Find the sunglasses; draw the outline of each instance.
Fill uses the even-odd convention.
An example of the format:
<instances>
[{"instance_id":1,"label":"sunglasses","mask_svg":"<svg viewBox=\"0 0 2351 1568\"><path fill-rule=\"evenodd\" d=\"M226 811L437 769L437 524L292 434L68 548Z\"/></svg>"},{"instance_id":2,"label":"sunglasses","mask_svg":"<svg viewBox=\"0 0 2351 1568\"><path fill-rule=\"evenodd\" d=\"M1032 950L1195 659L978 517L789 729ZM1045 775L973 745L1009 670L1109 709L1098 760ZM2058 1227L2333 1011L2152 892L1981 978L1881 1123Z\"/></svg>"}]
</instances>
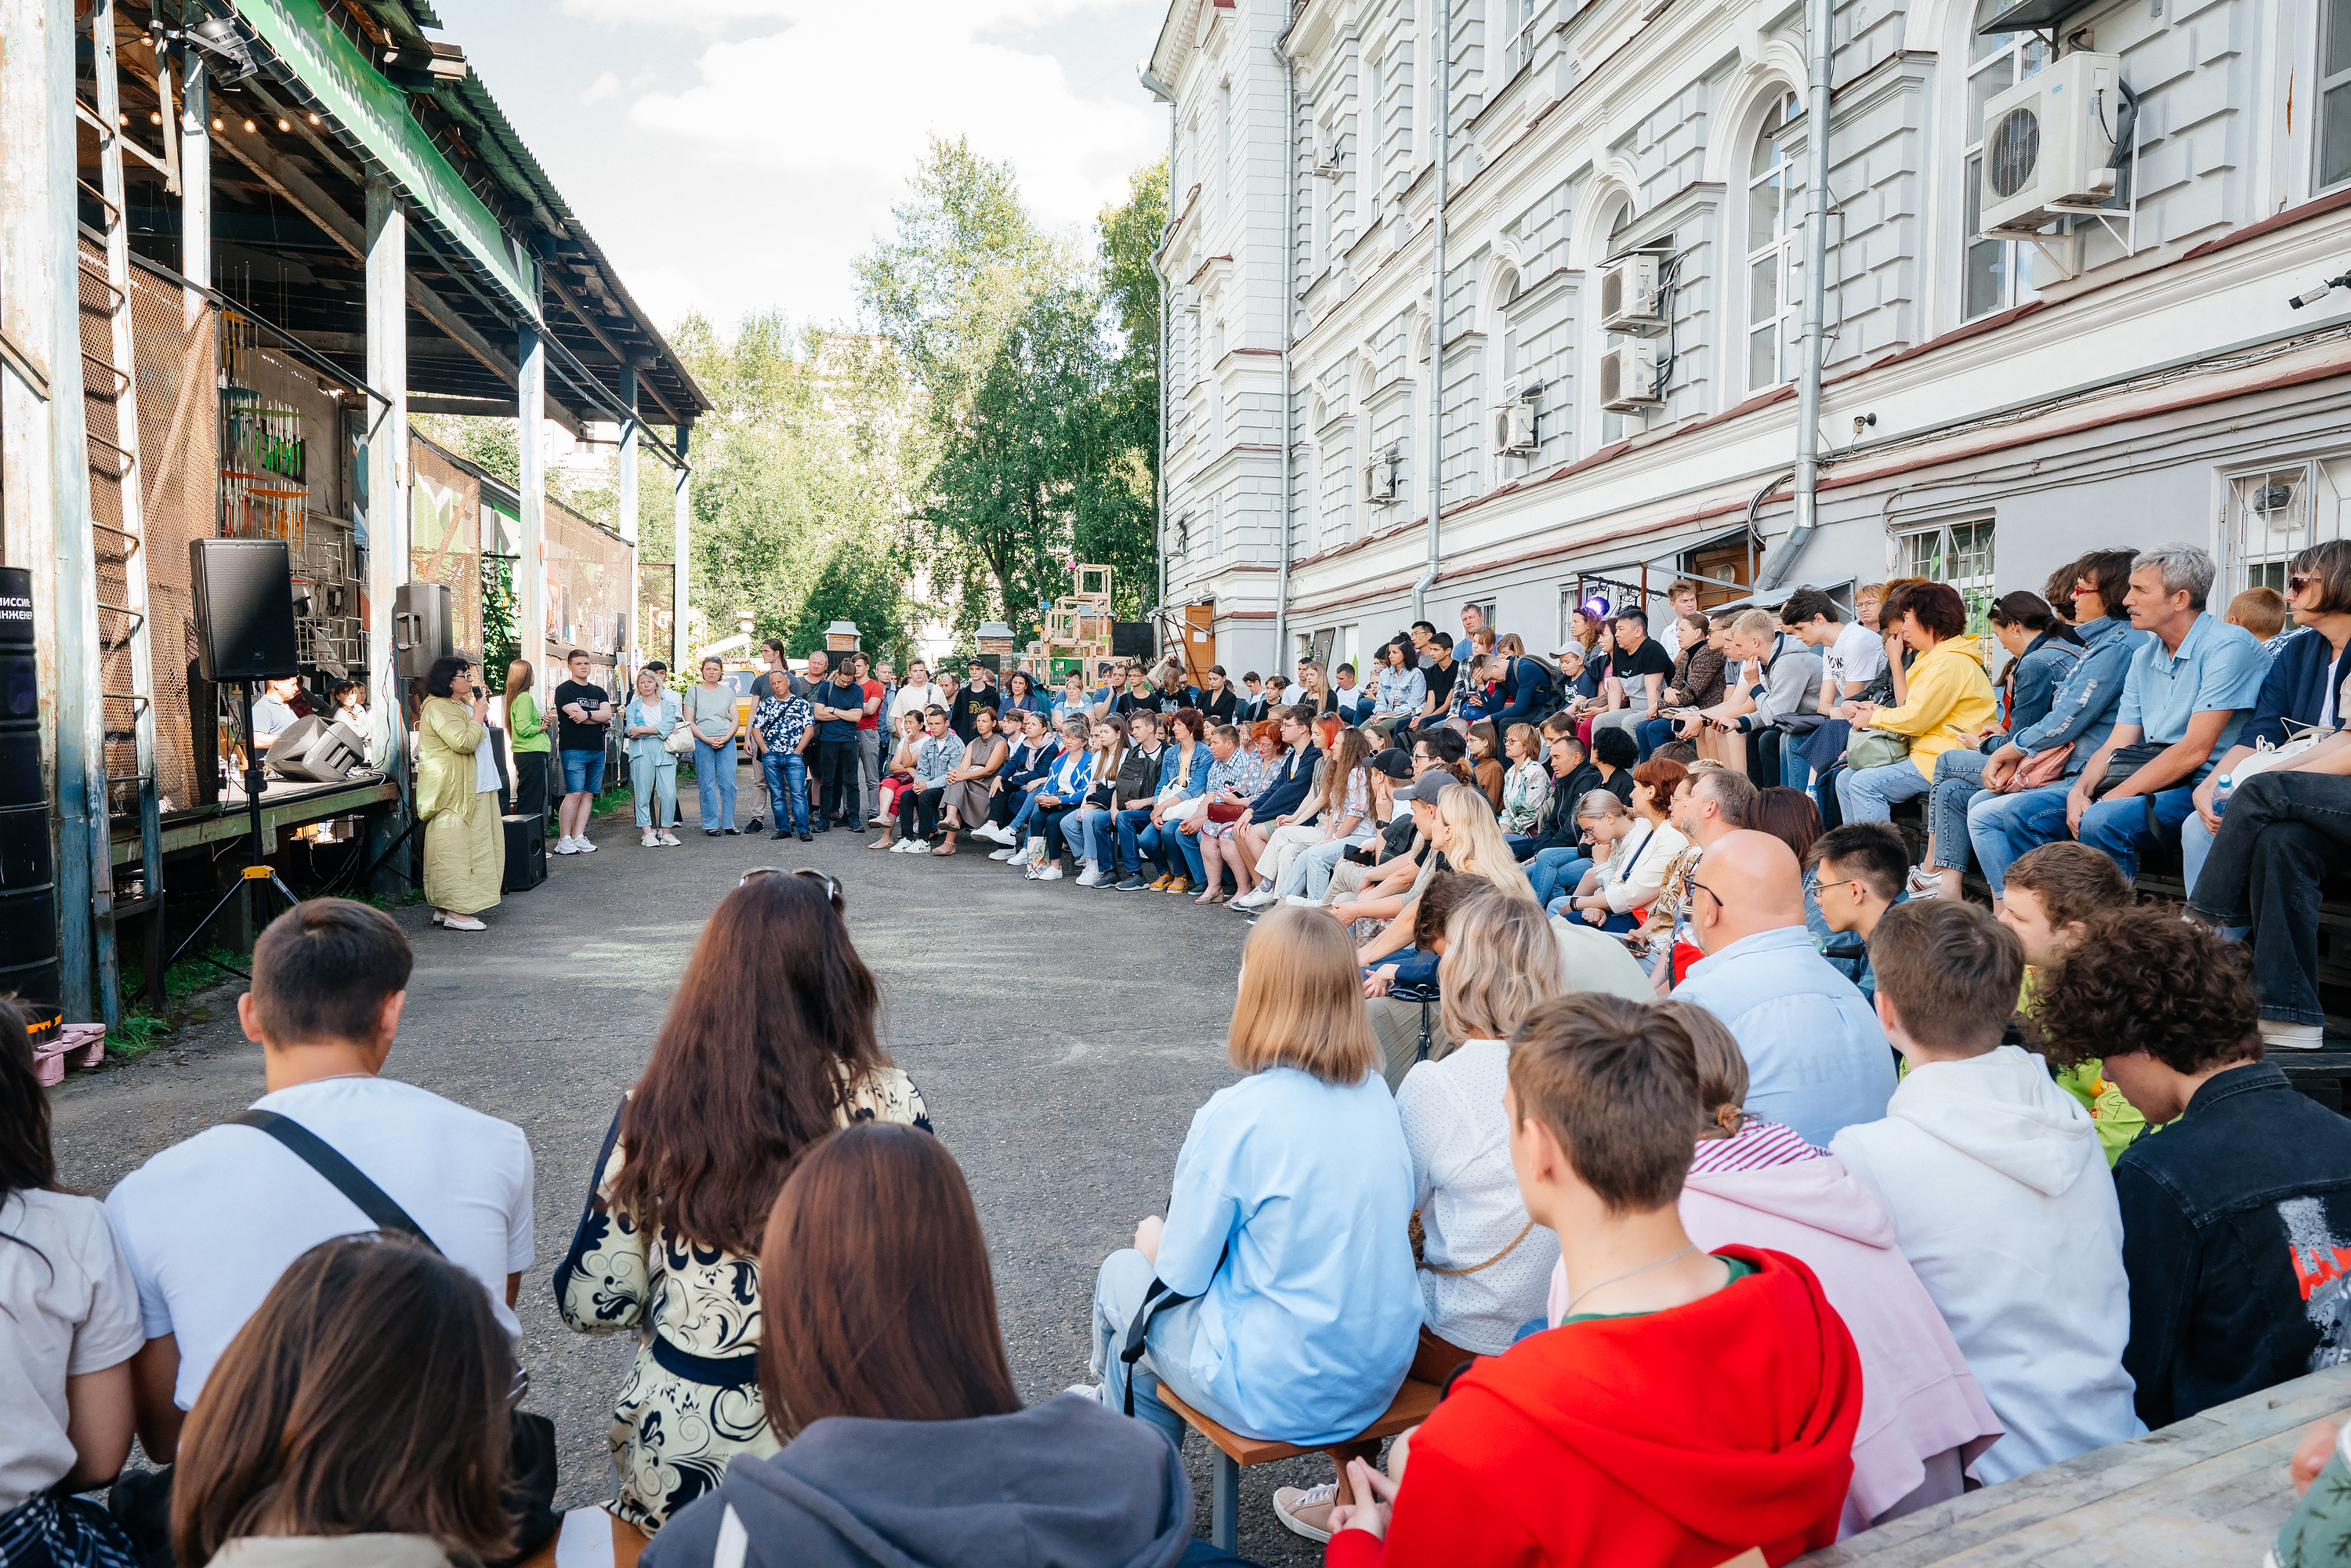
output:
<instances>
[{"instance_id":1,"label":"sunglasses","mask_svg":"<svg viewBox=\"0 0 2351 1568\"><path fill-rule=\"evenodd\" d=\"M2286 587L2289 594L2298 594L2306 588L2318 580L2315 577L2300 574L2290 574L2286 580Z\"/></svg>"},{"instance_id":2,"label":"sunglasses","mask_svg":"<svg viewBox=\"0 0 2351 1568\"><path fill-rule=\"evenodd\" d=\"M831 874L815 868L750 867L738 882L738 888L759 877L792 875L810 878L821 883L831 906L837 915L844 911L844 900L841 886Z\"/></svg>"}]
</instances>

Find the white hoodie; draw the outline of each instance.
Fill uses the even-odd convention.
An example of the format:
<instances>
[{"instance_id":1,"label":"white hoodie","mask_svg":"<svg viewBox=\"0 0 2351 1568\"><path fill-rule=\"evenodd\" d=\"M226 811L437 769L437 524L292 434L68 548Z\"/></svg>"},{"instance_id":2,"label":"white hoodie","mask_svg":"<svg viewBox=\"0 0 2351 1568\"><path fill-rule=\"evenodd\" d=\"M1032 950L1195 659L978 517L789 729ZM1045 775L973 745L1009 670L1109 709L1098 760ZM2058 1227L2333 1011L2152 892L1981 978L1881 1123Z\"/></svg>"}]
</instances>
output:
<instances>
[{"instance_id":1,"label":"white hoodie","mask_svg":"<svg viewBox=\"0 0 2351 1568\"><path fill-rule=\"evenodd\" d=\"M1896 1088L1885 1120L1846 1126L1830 1148L1884 1202L1905 1255L1933 1299L2007 1435L1977 1461L1977 1472L1987 1483L2005 1480L2145 1431L2134 1410L2134 1384L2120 1364L2129 1330L2128 1287L2121 1255L2122 1228L2113 1183L2088 1113L2053 1082L2038 1058L2007 1045L1977 1058L1917 1066Z\"/></svg>"}]
</instances>

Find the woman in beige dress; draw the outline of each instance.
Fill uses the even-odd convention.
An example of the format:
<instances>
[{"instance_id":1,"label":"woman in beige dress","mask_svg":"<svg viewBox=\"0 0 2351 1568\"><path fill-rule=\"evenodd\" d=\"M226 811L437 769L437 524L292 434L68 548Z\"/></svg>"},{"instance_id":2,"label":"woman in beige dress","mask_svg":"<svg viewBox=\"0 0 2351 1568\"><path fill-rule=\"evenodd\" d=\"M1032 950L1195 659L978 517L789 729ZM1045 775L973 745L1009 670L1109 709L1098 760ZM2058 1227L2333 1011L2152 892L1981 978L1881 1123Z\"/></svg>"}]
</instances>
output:
<instances>
[{"instance_id":1,"label":"woman in beige dress","mask_svg":"<svg viewBox=\"0 0 2351 1568\"><path fill-rule=\"evenodd\" d=\"M760 1248L769 1209L795 1158L835 1128L867 1120L929 1126L924 1098L877 1041L878 984L850 942L831 876L758 868L718 904L690 961L644 1072L618 1111L595 1163L592 1191L573 1243L555 1279L561 1318L577 1333L638 1334L640 1344L619 1394L608 1439L620 1485L604 1508L650 1536L675 1509L716 1488L734 1455L777 1453L758 1378Z\"/></svg>"},{"instance_id":2,"label":"woman in beige dress","mask_svg":"<svg viewBox=\"0 0 2351 1568\"><path fill-rule=\"evenodd\" d=\"M935 855L950 855L956 850L956 828L976 828L987 822L992 801L993 785L1010 752L1006 737L999 731L998 712L980 706L972 711L975 732L960 763L946 774L947 785L942 796L944 834L942 843L931 852Z\"/></svg>"},{"instance_id":3,"label":"woman in beige dress","mask_svg":"<svg viewBox=\"0 0 2351 1568\"><path fill-rule=\"evenodd\" d=\"M472 663L454 654L436 661L426 678L426 694L419 716L417 814L425 823L423 891L435 924L453 930L481 931L487 927L475 915L499 903L504 864L504 840L498 803L499 776L487 727L488 695L472 677Z\"/></svg>"}]
</instances>

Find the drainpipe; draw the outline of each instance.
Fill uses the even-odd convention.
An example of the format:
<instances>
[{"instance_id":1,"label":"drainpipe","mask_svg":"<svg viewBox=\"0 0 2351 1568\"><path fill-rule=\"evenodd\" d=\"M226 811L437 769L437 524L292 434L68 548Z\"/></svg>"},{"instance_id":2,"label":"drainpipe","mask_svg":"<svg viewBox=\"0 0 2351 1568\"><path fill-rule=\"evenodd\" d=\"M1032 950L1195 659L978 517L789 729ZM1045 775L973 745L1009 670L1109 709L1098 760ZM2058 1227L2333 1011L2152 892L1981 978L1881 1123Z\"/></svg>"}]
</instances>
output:
<instances>
[{"instance_id":1,"label":"drainpipe","mask_svg":"<svg viewBox=\"0 0 2351 1568\"><path fill-rule=\"evenodd\" d=\"M1435 135L1435 182L1433 224L1433 276L1429 453L1426 460L1429 480L1426 568L1411 587L1414 619L1426 620L1426 591L1436 581L1441 563L1440 521L1442 492L1443 348L1446 273L1447 205L1449 168L1450 47L1450 0L1438 0L1435 42L1439 57L1438 86L1433 109Z\"/></svg>"},{"instance_id":2,"label":"drainpipe","mask_svg":"<svg viewBox=\"0 0 2351 1568\"><path fill-rule=\"evenodd\" d=\"M1168 592L1166 514L1170 481L1166 470L1168 409L1168 351L1170 340L1169 293L1164 262L1155 259L1152 267L1158 283L1157 421L1156 516L1155 531L1157 565L1156 603L1162 614L1166 611ZM1169 218L1174 217L1174 165L1176 134L1176 97L1173 90L1153 73L1146 63L1137 63L1137 80L1153 97L1169 107L1169 125L1166 181ZM1164 248L1165 235L1164 226L1158 248Z\"/></svg>"},{"instance_id":3,"label":"drainpipe","mask_svg":"<svg viewBox=\"0 0 2351 1568\"><path fill-rule=\"evenodd\" d=\"M1280 301L1282 310L1280 541L1277 580L1274 668L1280 669L1290 663L1287 615L1293 538L1293 409L1291 352L1294 343L1295 205L1296 120L1295 65L1285 46L1296 16L1276 40L1275 49L1281 57L1285 72L1284 193L1282 233Z\"/></svg>"},{"instance_id":4,"label":"drainpipe","mask_svg":"<svg viewBox=\"0 0 2351 1568\"><path fill-rule=\"evenodd\" d=\"M1834 0L1806 0L1810 56L1807 115L1808 178L1805 225L1806 274L1802 321L1806 347L1798 402L1792 524L1790 534L1763 566L1757 591L1777 589L1818 527L1819 418L1824 357L1825 282L1830 162L1829 141L1833 71Z\"/></svg>"}]
</instances>

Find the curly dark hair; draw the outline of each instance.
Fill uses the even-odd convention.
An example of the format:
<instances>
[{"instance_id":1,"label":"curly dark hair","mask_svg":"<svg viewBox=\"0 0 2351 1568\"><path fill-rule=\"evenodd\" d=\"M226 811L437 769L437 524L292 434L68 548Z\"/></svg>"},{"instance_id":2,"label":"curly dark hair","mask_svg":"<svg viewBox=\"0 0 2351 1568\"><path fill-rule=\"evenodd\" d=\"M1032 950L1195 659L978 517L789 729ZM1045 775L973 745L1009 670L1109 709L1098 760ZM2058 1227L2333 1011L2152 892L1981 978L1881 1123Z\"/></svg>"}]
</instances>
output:
<instances>
[{"instance_id":1,"label":"curly dark hair","mask_svg":"<svg viewBox=\"0 0 2351 1568\"><path fill-rule=\"evenodd\" d=\"M2036 988L2035 1010L2050 1057L2063 1063L2143 1051L2175 1071L2191 1075L2226 1064L2262 1059L2258 1004L2251 985L2248 951L2158 904L2105 911L2089 917L2082 937Z\"/></svg>"}]
</instances>

